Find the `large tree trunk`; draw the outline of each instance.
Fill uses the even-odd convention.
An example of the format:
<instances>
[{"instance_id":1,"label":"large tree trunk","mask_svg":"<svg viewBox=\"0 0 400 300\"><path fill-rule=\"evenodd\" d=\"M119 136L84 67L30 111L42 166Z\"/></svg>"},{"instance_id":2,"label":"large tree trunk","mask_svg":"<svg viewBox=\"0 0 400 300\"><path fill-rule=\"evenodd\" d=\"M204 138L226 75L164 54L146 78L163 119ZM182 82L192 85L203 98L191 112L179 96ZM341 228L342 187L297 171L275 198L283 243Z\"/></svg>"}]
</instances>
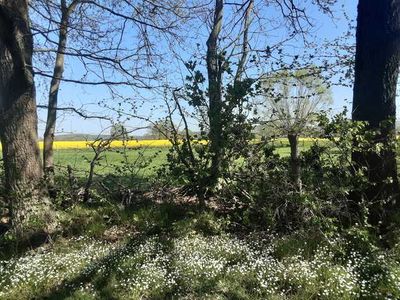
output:
<instances>
[{"instance_id":1,"label":"large tree trunk","mask_svg":"<svg viewBox=\"0 0 400 300\"><path fill-rule=\"evenodd\" d=\"M223 0L216 0L215 5L215 10L213 24L207 43L207 62L208 82L209 86L208 90L209 96L209 123L210 129L209 134L210 152L212 156L211 161L209 184L214 187L220 175L221 164L223 153L223 129L222 110L223 106L222 99L222 78L221 60L218 53L218 38L222 28L223 10Z\"/></svg>"},{"instance_id":2,"label":"large tree trunk","mask_svg":"<svg viewBox=\"0 0 400 300\"><path fill-rule=\"evenodd\" d=\"M0 0L0 107L1 111L0 118L0 136L4 163L6 186L11 209L11 222L18 236L32 233L31 229L35 232L46 231L52 223L50 211L50 204L46 198L41 196L41 187L42 169L39 150L37 142L37 118L35 96L35 88L32 67L32 55L33 45L28 16L28 2L23 0Z\"/></svg>"},{"instance_id":3,"label":"large tree trunk","mask_svg":"<svg viewBox=\"0 0 400 300\"><path fill-rule=\"evenodd\" d=\"M292 181L293 185L296 190L296 191L301 192L302 187L301 174L301 168L299 156L298 138L298 134L288 134L288 138L290 146L290 177Z\"/></svg>"},{"instance_id":4,"label":"large tree trunk","mask_svg":"<svg viewBox=\"0 0 400 300\"><path fill-rule=\"evenodd\" d=\"M353 121L368 121L370 129L380 129L380 133L375 136L375 143L382 142L388 149L379 154L354 152L352 156L353 160L357 166L366 168L370 182L374 184L366 193L368 200L377 202L370 211L370 221L376 225L382 218L383 208L383 200L387 200L398 188L395 148L391 146L395 140L396 94L396 88L400 63L400 0L360 0L358 7L358 17L357 21L355 73L353 108ZM388 184L388 180L393 182Z\"/></svg>"},{"instance_id":5,"label":"large tree trunk","mask_svg":"<svg viewBox=\"0 0 400 300\"><path fill-rule=\"evenodd\" d=\"M62 78L64 70L64 60L66 48L69 17L76 5L77 1L75 1L68 8L65 0L61 0L61 20L59 32L58 50L57 53L53 73L53 77L51 81L48 102L48 111L46 124L46 128L44 134L44 145L43 152L44 170L50 194L52 195L54 190L54 160L53 147L56 124L57 114L58 96L61 78Z\"/></svg>"}]
</instances>

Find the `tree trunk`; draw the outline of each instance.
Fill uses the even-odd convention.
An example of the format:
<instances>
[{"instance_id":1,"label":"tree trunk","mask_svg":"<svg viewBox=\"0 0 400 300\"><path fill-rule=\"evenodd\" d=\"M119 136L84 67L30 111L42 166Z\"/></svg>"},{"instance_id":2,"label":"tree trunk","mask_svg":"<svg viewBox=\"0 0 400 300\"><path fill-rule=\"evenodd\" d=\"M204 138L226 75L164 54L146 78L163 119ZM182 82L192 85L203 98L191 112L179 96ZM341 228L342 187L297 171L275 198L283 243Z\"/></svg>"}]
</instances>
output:
<instances>
[{"instance_id":1,"label":"tree trunk","mask_svg":"<svg viewBox=\"0 0 400 300\"><path fill-rule=\"evenodd\" d=\"M234 84L238 84L241 80L242 75L245 71L246 64L249 52L249 30L251 22L251 14L253 10L254 6L254 0L249 0L249 2L246 10L245 10L243 26L243 34L242 47L242 51L238 64L237 70L235 75Z\"/></svg>"},{"instance_id":2,"label":"tree trunk","mask_svg":"<svg viewBox=\"0 0 400 300\"><path fill-rule=\"evenodd\" d=\"M301 169L299 156L298 139L298 135L296 134L288 134L288 138L290 146L290 175L293 185L298 192L301 192L302 187L301 174Z\"/></svg>"},{"instance_id":3,"label":"tree trunk","mask_svg":"<svg viewBox=\"0 0 400 300\"><path fill-rule=\"evenodd\" d=\"M222 79L221 60L218 53L218 38L222 28L223 10L223 0L216 0L215 5L215 10L212 30L207 41L207 62L208 82L209 86L208 90L209 96L209 123L210 129L209 134L210 152L212 156L211 160L210 175L209 182L210 186L215 186L220 175L221 163L223 152L223 129L222 110L223 106L222 99Z\"/></svg>"},{"instance_id":4,"label":"tree trunk","mask_svg":"<svg viewBox=\"0 0 400 300\"><path fill-rule=\"evenodd\" d=\"M58 50L57 53L53 73L53 77L51 81L48 102L48 111L46 124L46 128L44 134L44 145L43 152L44 170L50 195L54 196L54 160L53 147L56 123L57 115L58 96L61 78L62 78L64 70L64 58L66 49L68 25L70 13L74 9L75 5L67 8L65 0L61 1L61 2L61 20L59 32Z\"/></svg>"},{"instance_id":5,"label":"tree trunk","mask_svg":"<svg viewBox=\"0 0 400 300\"><path fill-rule=\"evenodd\" d=\"M398 188L395 149L393 145L396 137L395 130L396 104L396 88L400 63L400 0L360 0L358 7L356 42L355 75L353 107L353 121L367 121L371 129L381 130L374 138L374 142L384 144L388 149L379 154L354 152L352 156L353 161L357 166L366 168L369 181L374 184L366 193L368 200L373 200L379 202L370 209L370 221L376 225L382 218L383 206L382 200L387 200ZM393 182L387 184L388 179Z\"/></svg>"},{"instance_id":6,"label":"tree trunk","mask_svg":"<svg viewBox=\"0 0 400 300\"><path fill-rule=\"evenodd\" d=\"M49 230L51 222L50 203L46 198L41 196L41 188L42 168L40 158L40 153L37 142L37 118L35 96L35 88L32 67L32 57L33 45L28 16L28 1L14 1L0 0L0 133L5 173L5 183L11 210L11 221L18 237Z\"/></svg>"}]
</instances>

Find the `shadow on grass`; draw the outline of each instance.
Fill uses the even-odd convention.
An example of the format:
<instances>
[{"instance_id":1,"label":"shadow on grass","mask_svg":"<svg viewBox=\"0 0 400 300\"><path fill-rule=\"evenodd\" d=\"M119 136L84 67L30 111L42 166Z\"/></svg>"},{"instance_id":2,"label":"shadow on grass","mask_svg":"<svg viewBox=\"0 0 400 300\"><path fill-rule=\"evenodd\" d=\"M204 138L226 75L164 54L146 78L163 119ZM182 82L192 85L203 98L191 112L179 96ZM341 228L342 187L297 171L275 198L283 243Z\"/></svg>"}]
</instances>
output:
<instances>
[{"instance_id":1,"label":"shadow on grass","mask_svg":"<svg viewBox=\"0 0 400 300\"><path fill-rule=\"evenodd\" d=\"M40 299L56 300L59 299L86 299L79 295L74 294L87 284L92 286L96 294L96 299L112 299L110 300L125 299L124 296L118 295L120 290L110 285L116 278L118 269L123 266L124 261L131 254L138 250L138 247L143 244L149 239L155 237L162 248L162 252L170 258L174 248L173 237L167 234L156 234L152 235L139 235L129 240L126 244L115 250L105 257L93 262L73 278L66 280L45 295L38 295ZM200 286L191 287L192 281L183 281L181 277L172 288L162 291L157 291L158 294L150 296L144 299L176 299L176 292L187 292L193 296L197 294L206 294L210 291L215 291L217 286L217 280L207 281ZM168 267L169 273L174 273L173 264Z\"/></svg>"},{"instance_id":2,"label":"shadow on grass","mask_svg":"<svg viewBox=\"0 0 400 300\"><path fill-rule=\"evenodd\" d=\"M148 202L148 199L144 200L140 199L146 191L150 190L151 179L141 176L117 176L113 174L97 174L92 188L94 199L92 204L88 205L72 198L74 198L80 187L84 186L86 181L86 177L77 177L73 178L73 183L69 182L70 180L67 175L60 175L56 176L56 189L57 198L52 200L60 213L73 206L80 205L95 210L101 205L105 209L104 204L98 204L104 200L109 204L109 208L119 206L117 205L127 206L126 208L129 213L136 207L144 202ZM49 236L45 233L40 232L36 232L28 239L22 241L13 239L13 235L7 235L11 227L7 224L0 223L0 259L6 260L12 257L24 255L25 253L55 241L59 236L70 236L70 233L77 234L82 234L85 229L77 230L80 224L78 219L78 223L72 223ZM0 214L2 209L7 207L0 197ZM0 189L0 196L4 194ZM98 200L99 195L104 198ZM106 225L99 222L97 225ZM0 173L0 183L2 177Z\"/></svg>"},{"instance_id":3,"label":"shadow on grass","mask_svg":"<svg viewBox=\"0 0 400 300\"><path fill-rule=\"evenodd\" d=\"M112 201L104 202L96 202L92 204L77 203L77 211L68 214L76 213L76 218L72 218L68 224L63 228L67 238L72 236L89 234L94 225L98 227L100 222L102 228L130 226L128 229L133 229L137 234L130 238L122 232L123 239L120 239L118 248L114 249L104 257L89 263L83 270L53 287L45 293L37 291L36 299L88 299L123 299L118 294L125 292L115 285L121 276L118 270L124 267L124 262L129 260L129 256L135 253L140 245L146 244L149 239L156 238L163 252L169 257L174 251L174 240L195 232L206 236L219 234L225 230L216 213L212 207L200 210L195 197L180 194L174 190L169 189L164 191L155 190L140 197L140 201L136 201L131 205L121 209L122 218L107 224L103 218L104 214L110 215L110 209L117 206ZM212 281L200 286L193 286L193 282L181 278L171 289L160 291L153 290L156 294L148 299L176 299L175 292L179 291L195 295L215 290L216 282ZM97 295L91 296L81 289L86 287L91 287L87 292L94 291ZM174 268L173 263L166 268ZM85 223L79 223L85 219ZM78 231L72 228L77 227ZM59 244L56 240L55 245Z\"/></svg>"},{"instance_id":4,"label":"shadow on grass","mask_svg":"<svg viewBox=\"0 0 400 300\"><path fill-rule=\"evenodd\" d=\"M136 198L128 205L124 205L114 198L106 201L95 201L91 204L81 203L77 203L69 207L70 210L64 212L67 218L62 225L62 229L52 235L51 239L46 235L41 235L36 238L24 243L12 239L8 239L5 235L0 238L0 259L4 260L23 255L27 252L43 246L47 247L56 242L60 238L68 238L74 236L86 235L92 237L102 239L104 231L114 226L121 226L131 231L147 234L156 234L164 232L169 232L175 222L184 219L189 218L198 211L197 203L173 203L174 193L168 193L145 195L145 192L139 192Z\"/></svg>"},{"instance_id":5,"label":"shadow on grass","mask_svg":"<svg viewBox=\"0 0 400 300\"><path fill-rule=\"evenodd\" d=\"M87 267L79 274L63 283L48 294L42 297L44 299L64 299L74 294L78 289L86 284L91 283L95 288L101 299L115 299L108 284L113 280L114 272L125 258L129 254L138 246L152 237L157 237L162 246L167 252L171 251L172 244L170 238L175 238L185 234L188 231L195 230L207 235L216 233L213 228L215 221L214 216L211 210L199 212L197 203L177 203L169 201L172 195L167 195L164 201L159 202L157 197L148 199L144 198L141 202L138 202L126 209L126 213L131 217L126 222L134 226L138 229L139 234L130 239L122 246L103 258L93 263Z\"/></svg>"},{"instance_id":6,"label":"shadow on grass","mask_svg":"<svg viewBox=\"0 0 400 300\"><path fill-rule=\"evenodd\" d=\"M107 283L112 275L111 270L115 269L124 258L128 254L137 246L144 242L147 236L139 235L131 239L124 245L114 250L106 256L92 263L74 277L65 281L60 285L47 294L40 297L40 299L64 299L73 295L79 288L88 283L95 281L94 285L102 298L100 299L116 299L107 288ZM100 269L103 272L99 272Z\"/></svg>"}]
</instances>

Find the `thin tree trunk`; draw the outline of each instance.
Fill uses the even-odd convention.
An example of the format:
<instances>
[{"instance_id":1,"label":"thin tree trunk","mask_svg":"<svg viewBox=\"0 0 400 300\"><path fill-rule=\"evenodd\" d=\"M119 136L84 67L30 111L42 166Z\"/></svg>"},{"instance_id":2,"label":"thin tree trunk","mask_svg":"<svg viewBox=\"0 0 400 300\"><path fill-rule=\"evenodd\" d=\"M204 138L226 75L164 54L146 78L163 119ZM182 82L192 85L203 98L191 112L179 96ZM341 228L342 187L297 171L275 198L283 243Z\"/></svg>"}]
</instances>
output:
<instances>
[{"instance_id":1,"label":"thin tree trunk","mask_svg":"<svg viewBox=\"0 0 400 300\"><path fill-rule=\"evenodd\" d=\"M94 172L97 161L99 160L100 152L95 152L95 155L90 164L89 174L84 188L83 197L83 201L87 203L90 198L90 190L93 183Z\"/></svg>"},{"instance_id":2,"label":"thin tree trunk","mask_svg":"<svg viewBox=\"0 0 400 300\"><path fill-rule=\"evenodd\" d=\"M369 182L374 184L366 193L369 200L379 201L370 209L370 219L373 224L377 224L382 219L383 207L383 201L398 191L398 185L395 149L393 145L396 137L395 130L396 106L396 89L400 64L400 0L359 0L356 40L355 77L353 107L353 121L367 121L371 129L381 130L375 137L375 142L383 143L388 149L381 154L353 152L352 159L357 166L367 168ZM393 183L388 183L389 179Z\"/></svg>"},{"instance_id":3,"label":"thin tree trunk","mask_svg":"<svg viewBox=\"0 0 400 300\"><path fill-rule=\"evenodd\" d=\"M232 103L229 108L229 113L231 113L233 109L234 105L237 105L239 115L243 115L243 99L245 95L242 93L238 93L239 90L244 90L241 86L243 73L244 74L249 52L249 28L250 30L252 12L254 7L254 0L250 0L244 14L243 28L242 51L238 62L238 66L236 72L234 80L233 91L234 91L233 95ZM245 120L245 118L242 119Z\"/></svg>"},{"instance_id":4,"label":"thin tree trunk","mask_svg":"<svg viewBox=\"0 0 400 300\"><path fill-rule=\"evenodd\" d=\"M58 96L61 78L62 78L64 70L64 60L66 48L69 17L76 5L77 1L74 1L68 8L65 0L61 0L61 20L59 32L58 50L56 55L55 64L53 72L53 77L51 81L48 102L48 111L46 124L46 128L44 134L44 145L43 152L44 170L50 194L54 196L54 160L53 147L57 116Z\"/></svg>"},{"instance_id":5,"label":"thin tree trunk","mask_svg":"<svg viewBox=\"0 0 400 300\"><path fill-rule=\"evenodd\" d=\"M298 192L301 192L302 188L301 173L301 168L299 156L298 138L298 134L288 134L288 138L290 146L290 176L293 184L295 188Z\"/></svg>"},{"instance_id":6,"label":"thin tree trunk","mask_svg":"<svg viewBox=\"0 0 400 300\"><path fill-rule=\"evenodd\" d=\"M223 0L216 0L215 5L215 10L212 30L207 41L207 62L208 82L209 86L208 90L209 96L209 123L210 129L209 134L210 152L212 156L211 161L209 184L214 187L220 175L221 163L223 152L223 129L222 110L223 106L222 99L222 79L221 60L218 53L218 38L222 28L223 12Z\"/></svg>"},{"instance_id":7,"label":"thin tree trunk","mask_svg":"<svg viewBox=\"0 0 400 300\"><path fill-rule=\"evenodd\" d=\"M17 235L22 238L32 234L44 231L48 232L54 224L48 199L41 195L41 187L42 169L39 150L37 142L37 117L35 95L35 88L32 67L32 59L33 43L29 23L27 1L12 1L0 0L0 133L5 173L5 183L11 210L11 221Z\"/></svg>"},{"instance_id":8,"label":"thin tree trunk","mask_svg":"<svg viewBox=\"0 0 400 300\"><path fill-rule=\"evenodd\" d=\"M243 34L242 47L242 51L238 64L237 70L235 76L234 84L236 84L240 81L243 74L244 73L249 51L249 30L251 22L251 14L253 10L254 4L254 0L249 0L249 3L244 15Z\"/></svg>"}]
</instances>

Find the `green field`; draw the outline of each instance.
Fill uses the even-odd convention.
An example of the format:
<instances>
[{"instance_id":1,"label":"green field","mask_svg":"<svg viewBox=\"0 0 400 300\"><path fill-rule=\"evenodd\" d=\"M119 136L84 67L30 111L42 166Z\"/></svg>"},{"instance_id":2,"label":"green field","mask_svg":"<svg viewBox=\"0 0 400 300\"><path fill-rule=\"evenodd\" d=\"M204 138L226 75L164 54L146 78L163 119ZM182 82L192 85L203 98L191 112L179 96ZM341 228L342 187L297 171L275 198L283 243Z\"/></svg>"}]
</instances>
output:
<instances>
[{"instance_id":1,"label":"green field","mask_svg":"<svg viewBox=\"0 0 400 300\"><path fill-rule=\"evenodd\" d=\"M114 173L117 167L127 163L134 169L140 169L142 173L141 175L151 175L157 167L161 166L166 160L166 156L168 152L168 148L147 148L143 149L133 149L129 150L124 154L115 150L108 151L103 154L94 171L98 174L105 174ZM94 156L94 152L89 149L69 149L67 150L55 150L55 164L58 169L62 171L69 165L78 173L86 173L89 169L90 162Z\"/></svg>"},{"instance_id":2,"label":"green field","mask_svg":"<svg viewBox=\"0 0 400 300\"><path fill-rule=\"evenodd\" d=\"M170 148L164 147L146 147L148 148L129 149L124 154L117 149L113 149L103 153L102 157L95 169L96 174L104 175L112 173L115 173L117 167L128 164L132 170L137 169L138 175L146 177L153 175L157 169L163 164L167 162L166 156ZM63 150L55 150L55 165L60 172L66 171L66 167L69 165L74 169L78 176L83 176L89 169L90 160L94 157L94 152L90 149L67 149ZM284 157L288 156L290 153L290 148L288 142L283 139L280 139L273 144L276 148L275 152ZM299 141L301 151L308 149L312 145L313 141Z\"/></svg>"},{"instance_id":3,"label":"green field","mask_svg":"<svg viewBox=\"0 0 400 300\"><path fill-rule=\"evenodd\" d=\"M142 147L138 148L130 148L123 153L121 148L113 148L101 154L101 158L96 165L95 170L95 174L100 175L115 174L118 167L127 166L130 168L128 172L137 172L136 176L143 177L148 177L154 175L160 166L167 162L168 147ZM59 175L66 174L67 170L67 166L71 166L77 177L86 177L88 170L89 172L90 162L94 156L93 150L88 148L82 148L80 149L55 149L54 156L56 170ZM290 148L287 139L283 138L279 138L270 143L276 148L274 152L285 158L290 155ZM299 140L299 146L301 152L310 148L314 141L310 140Z\"/></svg>"},{"instance_id":4,"label":"green field","mask_svg":"<svg viewBox=\"0 0 400 300\"><path fill-rule=\"evenodd\" d=\"M129 148L124 154L120 148L113 148L101 154L101 158L96 165L95 170L95 174L100 175L115 174L118 167L129 165L131 170L137 172L137 176L142 177L148 177L154 175L158 168L167 162L167 155L169 151L169 147L147 147ZM67 166L71 166L77 177L86 177L90 167L90 162L94 156L93 150L88 148L82 148L80 149L58 149L54 150L54 159L56 170L59 175L66 175L67 171ZM271 143L276 147L275 153L285 157L290 155L290 148L287 139L280 138ZM314 142L310 140L299 141L300 151L308 150Z\"/></svg>"}]
</instances>

